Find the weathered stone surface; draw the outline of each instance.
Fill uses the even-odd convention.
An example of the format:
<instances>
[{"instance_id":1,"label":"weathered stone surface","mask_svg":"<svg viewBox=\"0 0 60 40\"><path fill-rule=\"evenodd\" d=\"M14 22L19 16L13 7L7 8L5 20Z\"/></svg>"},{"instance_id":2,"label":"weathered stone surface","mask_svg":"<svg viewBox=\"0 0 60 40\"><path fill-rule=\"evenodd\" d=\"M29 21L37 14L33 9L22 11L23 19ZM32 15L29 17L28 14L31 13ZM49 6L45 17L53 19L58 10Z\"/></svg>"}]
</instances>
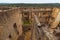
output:
<instances>
[{"instance_id":1,"label":"weathered stone surface","mask_svg":"<svg viewBox=\"0 0 60 40\"><path fill-rule=\"evenodd\" d=\"M22 24L21 17L19 9L13 9L9 10L5 12L0 12L0 40L17 40L17 39L21 34L22 36Z\"/></svg>"}]
</instances>

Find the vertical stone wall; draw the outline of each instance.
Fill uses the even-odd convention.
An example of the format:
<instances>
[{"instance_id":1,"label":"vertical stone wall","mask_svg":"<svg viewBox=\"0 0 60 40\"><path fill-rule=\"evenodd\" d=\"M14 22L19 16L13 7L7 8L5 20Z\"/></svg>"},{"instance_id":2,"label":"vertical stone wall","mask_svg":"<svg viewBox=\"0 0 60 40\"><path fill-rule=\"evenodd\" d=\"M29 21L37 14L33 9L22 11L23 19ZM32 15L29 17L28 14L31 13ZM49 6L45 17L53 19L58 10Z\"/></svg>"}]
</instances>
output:
<instances>
[{"instance_id":1,"label":"vertical stone wall","mask_svg":"<svg viewBox=\"0 0 60 40\"><path fill-rule=\"evenodd\" d=\"M50 31L53 32L56 27L57 27L59 23L59 19L60 13L59 14L60 9L58 8L53 8L53 11L51 17L52 17L50 21L49 21L51 25L50 27Z\"/></svg>"},{"instance_id":2,"label":"vertical stone wall","mask_svg":"<svg viewBox=\"0 0 60 40\"><path fill-rule=\"evenodd\" d=\"M0 33L0 40L17 40L17 39L21 34L22 36L22 21L21 20L22 16L20 14L20 9L12 9L10 10L9 10L5 12L0 12L0 30L1 28Z\"/></svg>"}]
</instances>

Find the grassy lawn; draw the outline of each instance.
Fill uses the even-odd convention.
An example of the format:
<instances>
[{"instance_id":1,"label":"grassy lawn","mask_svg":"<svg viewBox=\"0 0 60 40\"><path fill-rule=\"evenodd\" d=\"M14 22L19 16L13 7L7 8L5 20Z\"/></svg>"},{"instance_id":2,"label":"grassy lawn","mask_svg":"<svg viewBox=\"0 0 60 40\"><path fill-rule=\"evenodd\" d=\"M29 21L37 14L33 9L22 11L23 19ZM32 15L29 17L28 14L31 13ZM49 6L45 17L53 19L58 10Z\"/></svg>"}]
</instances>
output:
<instances>
[{"instance_id":1,"label":"grassy lawn","mask_svg":"<svg viewBox=\"0 0 60 40\"><path fill-rule=\"evenodd\" d=\"M31 24L29 20L25 20L27 21L23 21L23 25L27 25Z\"/></svg>"}]
</instances>

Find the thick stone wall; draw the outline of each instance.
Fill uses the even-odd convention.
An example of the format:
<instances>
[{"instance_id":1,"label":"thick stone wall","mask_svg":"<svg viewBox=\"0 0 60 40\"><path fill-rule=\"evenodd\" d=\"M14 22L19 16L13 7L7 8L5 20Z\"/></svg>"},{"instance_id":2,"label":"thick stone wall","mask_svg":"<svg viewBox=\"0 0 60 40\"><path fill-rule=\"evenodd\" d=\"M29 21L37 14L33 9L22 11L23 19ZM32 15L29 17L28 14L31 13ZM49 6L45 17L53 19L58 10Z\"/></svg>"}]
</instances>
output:
<instances>
[{"instance_id":1,"label":"thick stone wall","mask_svg":"<svg viewBox=\"0 0 60 40\"><path fill-rule=\"evenodd\" d=\"M20 10L18 9L12 9L4 12L0 12L0 40L17 40L17 39L21 34L22 36L22 23L21 19L22 15L21 17L22 14L20 14Z\"/></svg>"}]
</instances>

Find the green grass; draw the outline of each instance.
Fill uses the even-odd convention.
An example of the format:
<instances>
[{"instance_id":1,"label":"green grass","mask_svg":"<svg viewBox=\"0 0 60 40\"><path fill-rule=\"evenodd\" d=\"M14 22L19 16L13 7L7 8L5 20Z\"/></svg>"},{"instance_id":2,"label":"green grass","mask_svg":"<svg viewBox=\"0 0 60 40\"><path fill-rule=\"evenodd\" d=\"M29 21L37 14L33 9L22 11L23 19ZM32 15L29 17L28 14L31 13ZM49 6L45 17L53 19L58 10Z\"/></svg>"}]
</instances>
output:
<instances>
[{"instance_id":1,"label":"green grass","mask_svg":"<svg viewBox=\"0 0 60 40\"><path fill-rule=\"evenodd\" d=\"M24 23L22 24L27 25L31 23L29 22L31 21L27 20L22 22Z\"/></svg>"}]
</instances>

